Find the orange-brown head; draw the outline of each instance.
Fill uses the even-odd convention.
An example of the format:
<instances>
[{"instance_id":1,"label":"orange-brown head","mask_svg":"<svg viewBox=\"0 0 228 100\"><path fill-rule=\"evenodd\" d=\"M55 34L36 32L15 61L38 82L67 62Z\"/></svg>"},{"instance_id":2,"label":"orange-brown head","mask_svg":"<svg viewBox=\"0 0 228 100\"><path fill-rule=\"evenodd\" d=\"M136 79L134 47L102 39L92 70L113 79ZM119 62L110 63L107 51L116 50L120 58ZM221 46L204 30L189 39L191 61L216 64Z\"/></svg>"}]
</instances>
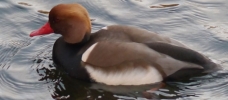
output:
<instances>
[{"instance_id":1,"label":"orange-brown head","mask_svg":"<svg viewBox=\"0 0 228 100\"><path fill-rule=\"evenodd\" d=\"M38 30L31 33L30 35L31 37L34 36L40 35L49 34L53 32L59 34L61 34L63 37L65 42L70 43L78 43L82 41L84 37L89 35L91 32L91 23L89 17L89 15L87 11L84 7L79 4L60 4L52 8L49 14L49 22L48 22L42 27Z\"/></svg>"}]
</instances>

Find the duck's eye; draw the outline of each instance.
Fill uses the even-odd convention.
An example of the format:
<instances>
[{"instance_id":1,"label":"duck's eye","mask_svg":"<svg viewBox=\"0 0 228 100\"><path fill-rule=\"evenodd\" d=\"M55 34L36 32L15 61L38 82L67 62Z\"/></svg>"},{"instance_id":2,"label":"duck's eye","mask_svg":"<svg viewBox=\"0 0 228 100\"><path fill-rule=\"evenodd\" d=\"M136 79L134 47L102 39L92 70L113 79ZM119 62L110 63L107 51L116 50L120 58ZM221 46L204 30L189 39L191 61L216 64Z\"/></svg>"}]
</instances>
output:
<instances>
[{"instance_id":1,"label":"duck's eye","mask_svg":"<svg viewBox=\"0 0 228 100\"><path fill-rule=\"evenodd\" d=\"M51 22L54 24L59 22L61 20L57 19L55 19Z\"/></svg>"}]
</instances>

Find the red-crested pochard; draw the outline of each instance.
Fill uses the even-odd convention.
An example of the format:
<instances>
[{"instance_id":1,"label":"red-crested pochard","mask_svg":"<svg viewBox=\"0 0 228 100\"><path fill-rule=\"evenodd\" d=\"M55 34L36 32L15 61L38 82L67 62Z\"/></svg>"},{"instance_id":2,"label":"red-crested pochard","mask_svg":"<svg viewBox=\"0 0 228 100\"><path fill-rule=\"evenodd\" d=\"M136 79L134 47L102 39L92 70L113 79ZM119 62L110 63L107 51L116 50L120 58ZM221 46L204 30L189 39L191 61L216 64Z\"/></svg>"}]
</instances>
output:
<instances>
[{"instance_id":1,"label":"red-crested pochard","mask_svg":"<svg viewBox=\"0 0 228 100\"><path fill-rule=\"evenodd\" d=\"M38 30L31 33L30 37L52 33L61 34L62 36L56 40L53 49L53 60L57 67L58 68L62 68L71 76L78 79L94 82L103 83L109 85L140 85L160 82L169 77L178 78L187 75L192 75L196 73L209 72L220 69L220 66L201 54L190 49L181 43L177 41L161 35L150 32L146 30L131 26L113 25L105 27L96 32L91 34L91 24L87 10L79 4L59 4L51 9L49 16L49 21L42 27Z\"/></svg>"}]
</instances>

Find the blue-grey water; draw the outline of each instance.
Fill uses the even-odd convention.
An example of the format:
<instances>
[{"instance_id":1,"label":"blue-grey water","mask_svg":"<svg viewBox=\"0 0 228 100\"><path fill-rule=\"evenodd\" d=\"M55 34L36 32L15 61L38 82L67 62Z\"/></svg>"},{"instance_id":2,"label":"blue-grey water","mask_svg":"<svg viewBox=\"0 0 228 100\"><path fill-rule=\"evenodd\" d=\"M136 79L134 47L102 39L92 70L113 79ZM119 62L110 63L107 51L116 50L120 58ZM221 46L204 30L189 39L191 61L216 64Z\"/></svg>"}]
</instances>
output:
<instances>
[{"instance_id":1,"label":"blue-grey water","mask_svg":"<svg viewBox=\"0 0 228 100\"><path fill-rule=\"evenodd\" d=\"M118 100L152 100L167 99L190 100L228 100L228 41L228 0L0 0L0 100L62 100ZM105 26L115 24L131 25L136 26L161 34L168 36L182 42L191 48L209 57L222 66L225 69L222 71L195 77L183 81L169 82L165 83L166 85L156 91L149 91L157 86L152 85L129 87L119 86L107 86L100 84L91 84L71 79L71 78L59 71L55 70L51 57L53 44L59 36L54 34L43 36L30 38L29 33L44 24L48 19L48 15L38 11L48 11L55 5L61 3L74 3L74 2L82 4L90 13L91 19L95 19L92 23L93 33Z\"/></svg>"}]
</instances>

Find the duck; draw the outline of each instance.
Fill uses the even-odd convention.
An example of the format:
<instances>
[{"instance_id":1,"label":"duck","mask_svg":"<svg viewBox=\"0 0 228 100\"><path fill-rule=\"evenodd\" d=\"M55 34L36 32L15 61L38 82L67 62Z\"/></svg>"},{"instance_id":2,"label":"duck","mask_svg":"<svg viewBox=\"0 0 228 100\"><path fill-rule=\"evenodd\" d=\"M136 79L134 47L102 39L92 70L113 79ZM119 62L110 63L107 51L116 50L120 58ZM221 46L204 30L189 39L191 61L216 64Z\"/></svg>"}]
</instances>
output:
<instances>
[{"instance_id":1,"label":"duck","mask_svg":"<svg viewBox=\"0 0 228 100\"><path fill-rule=\"evenodd\" d=\"M57 69L58 68L64 70L67 74L75 79L91 82L94 82L109 85L140 85L151 84L161 82L168 78L177 79L183 76L189 76L199 73L206 73L215 71L221 69L220 65L215 63L210 59L197 51L193 50L176 40L138 27L125 25L112 25L104 27L93 33L91 33L91 27L92 27L88 11L81 5L77 3L72 3L70 4L59 4L55 6L50 10L48 22L39 29L30 33L30 37L44 35L53 33L62 35L55 42L53 46L52 57Z\"/></svg>"}]
</instances>

